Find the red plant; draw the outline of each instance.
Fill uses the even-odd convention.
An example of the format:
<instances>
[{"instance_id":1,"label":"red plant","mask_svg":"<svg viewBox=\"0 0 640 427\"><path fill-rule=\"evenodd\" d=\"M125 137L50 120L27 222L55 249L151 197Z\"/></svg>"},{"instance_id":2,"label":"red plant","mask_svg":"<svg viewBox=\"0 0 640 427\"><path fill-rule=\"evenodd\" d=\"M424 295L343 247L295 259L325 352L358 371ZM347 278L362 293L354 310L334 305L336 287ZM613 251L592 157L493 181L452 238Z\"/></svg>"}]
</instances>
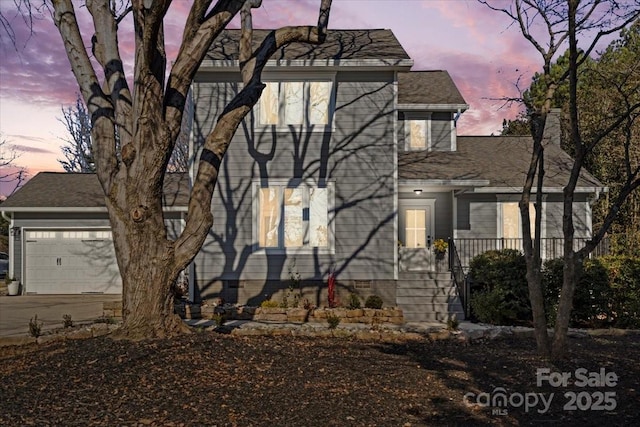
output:
<instances>
[{"instance_id":1,"label":"red plant","mask_svg":"<svg viewBox=\"0 0 640 427\"><path fill-rule=\"evenodd\" d=\"M329 308L333 308L337 306L337 304L335 292L335 286L336 280L334 272L329 273L328 284L328 300Z\"/></svg>"}]
</instances>

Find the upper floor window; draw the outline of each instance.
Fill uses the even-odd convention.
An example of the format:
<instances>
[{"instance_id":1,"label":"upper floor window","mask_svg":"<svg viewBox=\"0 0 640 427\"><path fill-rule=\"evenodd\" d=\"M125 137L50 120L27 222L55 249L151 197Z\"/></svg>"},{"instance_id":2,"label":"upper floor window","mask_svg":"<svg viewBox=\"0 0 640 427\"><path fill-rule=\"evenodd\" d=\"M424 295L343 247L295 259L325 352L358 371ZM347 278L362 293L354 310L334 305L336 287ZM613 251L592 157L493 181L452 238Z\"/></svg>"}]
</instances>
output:
<instances>
[{"instance_id":1,"label":"upper floor window","mask_svg":"<svg viewBox=\"0 0 640 427\"><path fill-rule=\"evenodd\" d=\"M283 184L272 183L267 187L256 184L257 192L257 206L255 210L255 219L257 235L256 240L260 248L280 249L291 248L312 248L331 249L331 239L329 213L333 205L333 187L331 183L324 187L312 186L303 184L293 187Z\"/></svg>"},{"instance_id":2,"label":"upper floor window","mask_svg":"<svg viewBox=\"0 0 640 427\"><path fill-rule=\"evenodd\" d=\"M431 124L429 118L406 118L404 122L405 124L405 151L418 150L424 150L430 148L431 142Z\"/></svg>"},{"instance_id":3,"label":"upper floor window","mask_svg":"<svg viewBox=\"0 0 640 427\"><path fill-rule=\"evenodd\" d=\"M317 125L322 126L329 125L331 120L331 103L332 81L275 81L267 82L259 103L259 124L266 125L284 126L295 125Z\"/></svg>"},{"instance_id":4,"label":"upper floor window","mask_svg":"<svg viewBox=\"0 0 640 427\"><path fill-rule=\"evenodd\" d=\"M427 134L428 125L427 120L408 120L407 132L408 145L408 149L413 150L420 150L428 148L428 132Z\"/></svg>"}]
</instances>

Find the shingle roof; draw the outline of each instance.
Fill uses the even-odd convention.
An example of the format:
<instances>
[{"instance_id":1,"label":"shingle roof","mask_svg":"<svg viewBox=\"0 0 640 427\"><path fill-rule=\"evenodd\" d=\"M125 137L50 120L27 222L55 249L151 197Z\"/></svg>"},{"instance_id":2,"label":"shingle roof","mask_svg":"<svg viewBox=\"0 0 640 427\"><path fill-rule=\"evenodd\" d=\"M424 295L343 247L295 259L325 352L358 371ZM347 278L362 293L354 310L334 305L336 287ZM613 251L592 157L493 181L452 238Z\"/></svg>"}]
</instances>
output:
<instances>
[{"instance_id":1,"label":"shingle roof","mask_svg":"<svg viewBox=\"0 0 640 427\"><path fill-rule=\"evenodd\" d=\"M438 152L416 151L399 153L398 167L400 180L418 179L423 180L489 180L489 187L505 187L511 189L521 189L530 163L532 144L531 137L521 136L457 136L457 152ZM545 168L544 187L562 188L567 184L573 159L557 145L550 144L545 147ZM603 187L601 183L589 173L583 170L578 181L578 187Z\"/></svg>"},{"instance_id":2,"label":"shingle roof","mask_svg":"<svg viewBox=\"0 0 640 427\"><path fill-rule=\"evenodd\" d=\"M328 29L327 38L320 46L306 43L293 43L283 48L272 56L273 60L338 59L411 59L390 29L348 30ZM240 30L224 30L210 48L206 59L213 60L237 60L239 56L239 44ZM257 47L272 30L265 30L255 29L253 33L253 48Z\"/></svg>"},{"instance_id":3,"label":"shingle roof","mask_svg":"<svg viewBox=\"0 0 640 427\"><path fill-rule=\"evenodd\" d=\"M17 208L100 208L105 207L104 197L96 174L77 173L40 172L15 193L0 205L0 210L20 210ZM188 174L184 173L166 174L164 190L166 206L177 207L187 206L189 194Z\"/></svg>"},{"instance_id":4,"label":"shingle roof","mask_svg":"<svg viewBox=\"0 0 640 427\"><path fill-rule=\"evenodd\" d=\"M453 81L447 71L439 70L432 71L415 71L398 73L398 104L467 104Z\"/></svg>"}]
</instances>

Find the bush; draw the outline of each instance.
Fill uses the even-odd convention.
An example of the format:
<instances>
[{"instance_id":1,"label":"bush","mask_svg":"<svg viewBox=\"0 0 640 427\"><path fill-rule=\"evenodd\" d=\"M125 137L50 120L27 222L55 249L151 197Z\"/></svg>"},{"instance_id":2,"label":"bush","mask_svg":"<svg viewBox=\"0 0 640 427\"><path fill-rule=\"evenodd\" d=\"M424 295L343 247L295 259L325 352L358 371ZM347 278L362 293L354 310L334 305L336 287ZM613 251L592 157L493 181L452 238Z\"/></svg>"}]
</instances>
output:
<instances>
[{"instance_id":1,"label":"bush","mask_svg":"<svg viewBox=\"0 0 640 427\"><path fill-rule=\"evenodd\" d=\"M29 326L29 333L31 337L37 338L42 335L41 334L42 330L43 322L38 320L37 314L32 318L30 319Z\"/></svg>"},{"instance_id":2,"label":"bush","mask_svg":"<svg viewBox=\"0 0 640 427\"><path fill-rule=\"evenodd\" d=\"M341 320L339 316L332 314L334 313L328 313L327 318L328 325L329 329L336 329L339 324Z\"/></svg>"},{"instance_id":3,"label":"bush","mask_svg":"<svg viewBox=\"0 0 640 427\"><path fill-rule=\"evenodd\" d=\"M348 302L348 308L351 309L360 309L361 307L361 302L358 296L354 293L350 293L349 295Z\"/></svg>"},{"instance_id":4,"label":"bush","mask_svg":"<svg viewBox=\"0 0 640 427\"><path fill-rule=\"evenodd\" d=\"M470 273L473 283L471 298L471 305L474 317L483 322L502 325L522 324L531 322L531 311L526 276L526 263L524 257L519 251L511 249L488 251L473 258L470 263Z\"/></svg>"},{"instance_id":5,"label":"bush","mask_svg":"<svg viewBox=\"0 0 640 427\"><path fill-rule=\"evenodd\" d=\"M365 308L380 309L381 309L383 305L383 301L382 298L376 295L371 295L366 299L365 304Z\"/></svg>"},{"instance_id":6,"label":"bush","mask_svg":"<svg viewBox=\"0 0 640 427\"><path fill-rule=\"evenodd\" d=\"M63 327L65 328L69 328L73 327L74 323L70 314L64 314L63 317Z\"/></svg>"},{"instance_id":7,"label":"bush","mask_svg":"<svg viewBox=\"0 0 640 427\"><path fill-rule=\"evenodd\" d=\"M280 307L280 305L277 301L271 300L263 300L260 306L263 308L275 308Z\"/></svg>"},{"instance_id":8,"label":"bush","mask_svg":"<svg viewBox=\"0 0 640 427\"><path fill-rule=\"evenodd\" d=\"M624 256L609 256L601 258L602 263L606 267L608 274L610 302L609 313L613 322L613 326L623 328L640 328L640 258Z\"/></svg>"},{"instance_id":9,"label":"bush","mask_svg":"<svg viewBox=\"0 0 640 427\"><path fill-rule=\"evenodd\" d=\"M607 268L597 259L586 259L578 272L580 278L576 287L573 300L573 307L570 320L570 325L576 327L597 327L607 322L610 317L609 312L609 302L611 294L608 282ZM545 303L545 308L549 324L553 326L555 322L560 293L562 287L564 262L561 258L545 262L542 272L542 281Z\"/></svg>"}]
</instances>

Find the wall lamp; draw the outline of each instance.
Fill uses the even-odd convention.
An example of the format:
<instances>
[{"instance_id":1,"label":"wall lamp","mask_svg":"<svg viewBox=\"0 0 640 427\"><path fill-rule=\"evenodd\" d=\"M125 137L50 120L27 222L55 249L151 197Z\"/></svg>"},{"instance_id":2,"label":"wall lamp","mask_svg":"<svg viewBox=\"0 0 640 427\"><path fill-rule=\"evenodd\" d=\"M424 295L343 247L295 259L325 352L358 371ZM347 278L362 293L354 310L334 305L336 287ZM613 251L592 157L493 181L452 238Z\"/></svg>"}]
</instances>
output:
<instances>
[{"instance_id":1,"label":"wall lamp","mask_svg":"<svg viewBox=\"0 0 640 427\"><path fill-rule=\"evenodd\" d=\"M413 190L416 195L420 195L422 193L422 189L415 189Z\"/></svg>"},{"instance_id":2,"label":"wall lamp","mask_svg":"<svg viewBox=\"0 0 640 427\"><path fill-rule=\"evenodd\" d=\"M18 237L20 237L21 231L20 227L12 227L10 230L10 234L13 236Z\"/></svg>"}]
</instances>

